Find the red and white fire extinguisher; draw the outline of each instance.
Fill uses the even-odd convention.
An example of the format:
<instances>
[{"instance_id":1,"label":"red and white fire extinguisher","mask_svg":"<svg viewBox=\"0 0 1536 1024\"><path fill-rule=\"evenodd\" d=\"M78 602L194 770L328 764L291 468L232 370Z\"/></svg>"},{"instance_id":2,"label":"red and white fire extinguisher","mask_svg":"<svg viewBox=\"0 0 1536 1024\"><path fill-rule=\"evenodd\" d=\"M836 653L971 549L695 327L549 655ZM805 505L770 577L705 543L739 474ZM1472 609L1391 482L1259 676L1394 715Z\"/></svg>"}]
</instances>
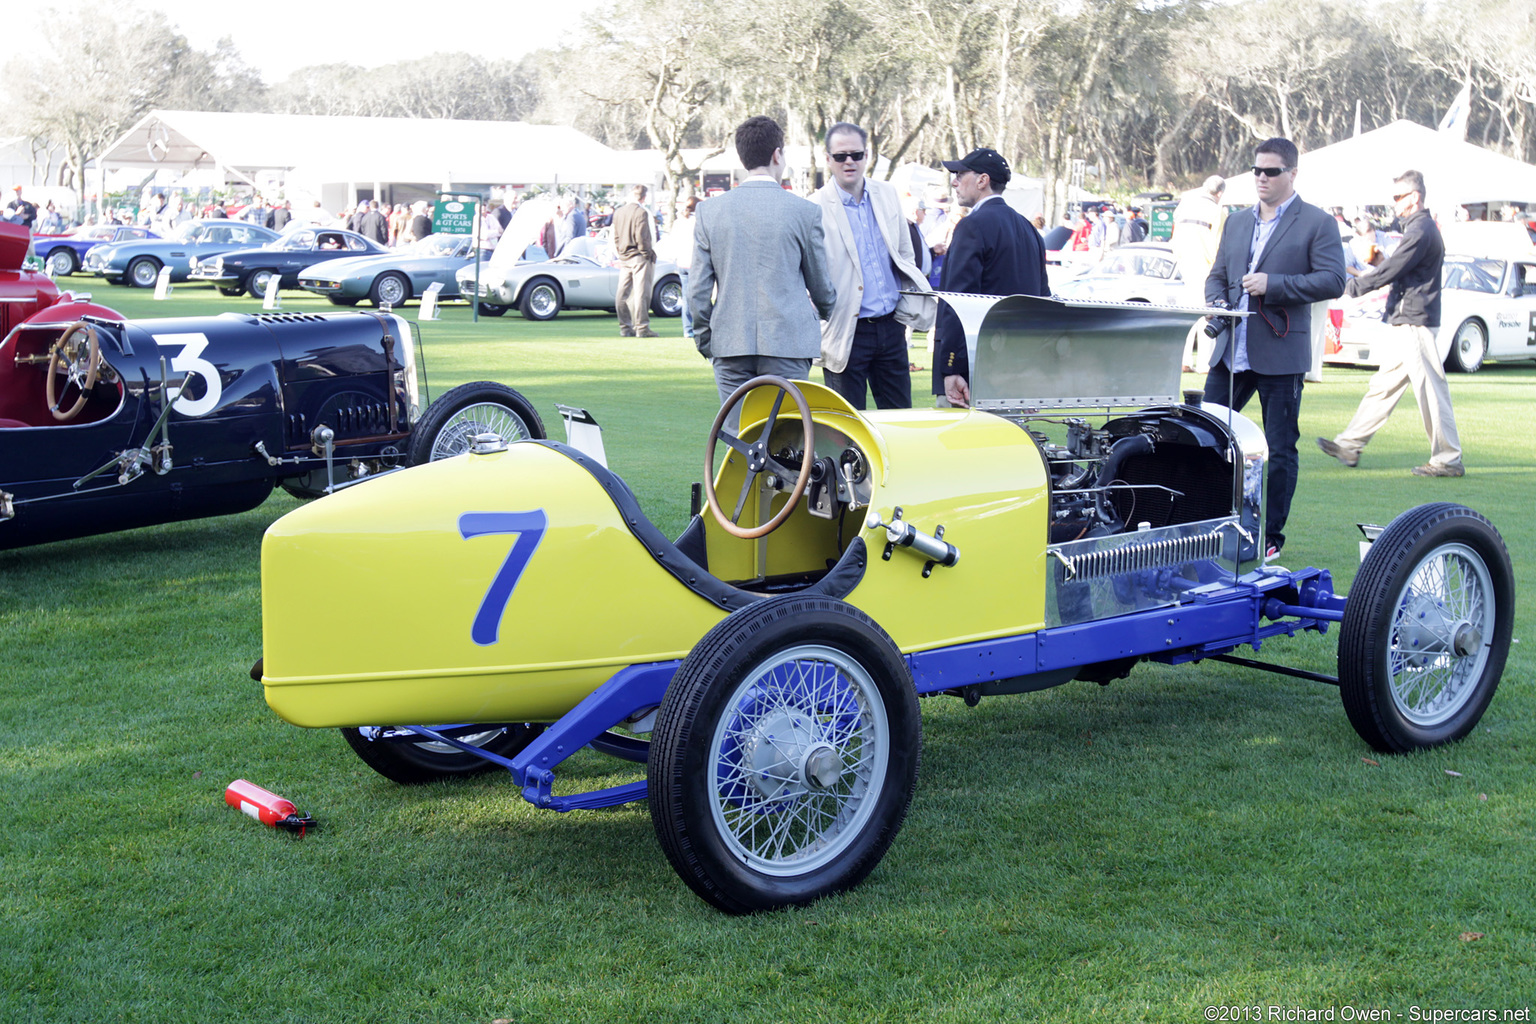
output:
<instances>
[{"instance_id":1,"label":"red and white fire extinguisher","mask_svg":"<svg viewBox=\"0 0 1536 1024\"><path fill-rule=\"evenodd\" d=\"M317 827L313 817L298 815L296 807L291 801L243 779L237 779L226 788L225 795L226 803L265 825L295 833L302 837L307 830Z\"/></svg>"}]
</instances>

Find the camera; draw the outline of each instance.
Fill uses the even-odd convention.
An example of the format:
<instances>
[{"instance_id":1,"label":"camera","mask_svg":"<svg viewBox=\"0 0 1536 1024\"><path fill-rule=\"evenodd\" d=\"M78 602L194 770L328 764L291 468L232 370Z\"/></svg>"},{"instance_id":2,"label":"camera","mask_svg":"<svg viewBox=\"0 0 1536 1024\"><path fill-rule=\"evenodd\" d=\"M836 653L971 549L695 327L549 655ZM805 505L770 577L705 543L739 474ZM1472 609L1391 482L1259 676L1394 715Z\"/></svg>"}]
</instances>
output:
<instances>
[{"instance_id":1,"label":"camera","mask_svg":"<svg viewBox=\"0 0 1536 1024\"><path fill-rule=\"evenodd\" d=\"M1203 331L1206 337L1213 340L1219 337L1234 324L1235 317L1209 316L1206 321ZM1209 303L1210 306L1225 309L1232 308L1225 300L1217 299Z\"/></svg>"}]
</instances>

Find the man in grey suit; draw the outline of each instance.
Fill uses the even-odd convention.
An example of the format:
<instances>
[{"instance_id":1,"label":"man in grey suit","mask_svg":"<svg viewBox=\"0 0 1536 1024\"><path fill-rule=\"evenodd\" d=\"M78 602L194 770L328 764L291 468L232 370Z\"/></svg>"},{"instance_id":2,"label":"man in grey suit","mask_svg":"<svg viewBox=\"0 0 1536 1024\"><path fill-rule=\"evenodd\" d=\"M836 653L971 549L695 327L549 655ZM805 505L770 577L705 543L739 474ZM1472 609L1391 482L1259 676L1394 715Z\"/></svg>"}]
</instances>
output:
<instances>
[{"instance_id":1,"label":"man in grey suit","mask_svg":"<svg viewBox=\"0 0 1536 1024\"><path fill-rule=\"evenodd\" d=\"M1228 217L1205 289L1206 302L1249 312L1213 342L1204 400L1240 411L1257 392L1270 453L1267 486L1265 557L1276 557L1284 544L1284 530L1298 478L1299 407L1304 377L1312 364L1310 334L1311 303L1341 296L1346 282L1341 238L1333 216L1301 200L1294 190L1298 150L1285 138L1271 138L1258 146L1253 167L1258 205Z\"/></svg>"},{"instance_id":2,"label":"man in grey suit","mask_svg":"<svg viewBox=\"0 0 1536 1024\"><path fill-rule=\"evenodd\" d=\"M808 378L811 361L821 354L821 320L830 316L837 296L826 266L821 212L816 205L781 189L780 183L785 167L782 129L770 118L755 115L736 128L736 149L749 175L738 187L698 205L695 215L695 251L690 275L688 303L693 312L695 342L701 354L712 362L722 405L735 389L756 375L771 374L793 380ZM726 427L737 430L734 414Z\"/></svg>"}]
</instances>

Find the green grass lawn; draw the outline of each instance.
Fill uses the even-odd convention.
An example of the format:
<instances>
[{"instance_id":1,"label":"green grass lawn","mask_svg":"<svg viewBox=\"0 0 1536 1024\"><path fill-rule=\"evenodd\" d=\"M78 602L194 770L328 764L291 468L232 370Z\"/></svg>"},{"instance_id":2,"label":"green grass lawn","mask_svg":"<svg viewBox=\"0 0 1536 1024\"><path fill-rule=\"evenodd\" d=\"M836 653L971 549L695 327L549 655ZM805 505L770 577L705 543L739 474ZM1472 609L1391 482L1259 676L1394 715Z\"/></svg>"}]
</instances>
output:
<instances>
[{"instance_id":1,"label":"green grass lawn","mask_svg":"<svg viewBox=\"0 0 1536 1024\"><path fill-rule=\"evenodd\" d=\"M1203 1021L1210 1005L1238 1008L1227 1020L1281 1019L1268 1010L1385 1009L1408 1021L1412 1010L1528 1007L1536 986L1536 710L1528 638L1536 613L1525 586L1505 681L1474 735L1450 748L1404 757L1375 756L1352 732L1333 687L1212 663L1171 669L1145 665L1107 688L1086 682L969 707L950 697L923 701L924 759L912 812L889 855L859 889L804 909L738 920L712 911L670 872L643 805L561 815L532 810L503 775L406 790L367 770L335 732L295 729L271 714L247 671L261 652L258 555L263 528L297 503L281 492L252 513L0 553L0 1021L776 1022ZM614 317L572 313L539 325L513 315L472 324L465 306L421 327L432 393L471 379L496 378L526 393L559 439L558 402L588 407L604 427L609 460L664 531L681 529L717 400L710 371L674 320L655 321L660 340L620 339ZM1531 456L1536 367L1495 365L1451 382L1469 475L1457 481L1411 477L1428 450L1410 400L1350 472L1310 447L1346 422L1369 374L1331 368L1302 402L1302 472L1284 561L1330 567L1344 591L1357 569L1357 521L1384 522L1415 503L1454 499L1486 513L1503 532L1522 584L1536 578L1536 461ZM323 826L302 841L265 829L223 805L223 787L242 776L290 797ZM168 302L92 281L95 297L133 317L256 309L255 301L182 285ZM1336 634L1267 642L1260 657L1332 673ZM637 767L586 752L568 764L566 788L594 788L638 779ZM324 302L285 292L284 309L328 309ZM321 631L331 590L319 583L312 602ZM401 560L402 591L421 569Z\"/></svg>"}]
</instances>

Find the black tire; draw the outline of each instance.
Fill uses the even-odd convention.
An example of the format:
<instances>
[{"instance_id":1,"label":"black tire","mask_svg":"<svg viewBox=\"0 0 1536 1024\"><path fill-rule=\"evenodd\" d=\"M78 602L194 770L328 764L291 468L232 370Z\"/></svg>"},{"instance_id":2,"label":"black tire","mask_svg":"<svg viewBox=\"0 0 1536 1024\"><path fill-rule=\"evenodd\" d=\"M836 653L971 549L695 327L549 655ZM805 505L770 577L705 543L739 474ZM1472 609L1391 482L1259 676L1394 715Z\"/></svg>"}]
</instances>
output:
<instances>
[{"instance_id":1,"label":"black tire","mask_svg":"<svg viewBox=\"0 0 1536 1024\"><path fill-rule=\"evenodd\" d=\"M370 300L375 307L389 306L393 308L401 306L412 297L412 290L408 279L403 275L392 272L386 272L375 279L370 289Z\"/></svg>"},{"instance_id":2,"label":"black tire","mask_svg":"<svg viewBox=\"0 0 1536 1024\"><path fill-rule=\"evenodd\" d=\"M251 272L245 279L245 288L250 297L264 301L269 281L277 272L268 268L260 268Z\"/></svg>"},{"instance_id":3,"label":"black tire","mask_svg":"<svg viewBox=\"0 0 1536 1024\"><path fill-rule=\"evenodd\" d=\"M327 296L328 299L331 304L344 307L354 307L358 305L361 300L358 298L350 298L338 296Z\"/></svg>"},{"instance_id":4,"label":"black tire","mask_svg":"<svg viewBox=\"0 0 1536 1024\"><path fill-rule=\"evenodd\" d=\"M131 287L149 288L155 286L162 264L153 257L144 256L132 260L127 266L123 281Z\"/></svg>"},{"instance_id":5,"label":"black tire","mask_svg":"<svg viewBox=\"0 0 1536 1024\"><path fill-rule=\"evenodd\" d=\"M660 317L679 317L682 313L682 288L679 276L668 275L654 285L651 306L652 315Z\"/></svg>"},{"instance_id":6,"label":"black tire","mask_svg":"<svg viewBox=\"0 0 1536 1024\"><path fill-rule=\"evenodd\" d=\"M1468 319L1458 326L1444 364L1447 371L1474 374L1480 370L1487 355L1488 339L1486 327L1477 319Z\"/></svg>"},{"instance_id":7,"label":"black tire","mask_svg":"<svg viewBox=\"0 0 1536 1024\"><path fill-rule=\"evenodd\" d=\"M503 305L481 302L478 305L480 315L490 317L501 317L507 312L508 307Z\"/></svg>"},{"instance_id":8,"label":"black tire","mask_svg":"<svg viewBox=\"0 0 1536 1024\"><path fill-rule=\"evenodd\" d=\"M563 303L563 294L558 283L552 279L541 277L528 282L524 287L519 303L519 310L524 318L535 321L546 321L554 319L558 314Z\"/></svg>"},{"instance_id":9,"label":"black tire","mask_svg":"<svg viewBox=\"0 0 1536 1024\"><path fill-rule=\"evenodd\" d=\"M66 246L58 246L49 252L45 259L45 266L55 278L73 275L79 268L79 262L74 251Z\"/></svg>"},{"instance_id":10,"label":"black tire","mask_svg":"<svg viewBox=\"0 0 1536 1024\"><path fill-rule=\"evenodd\" d=\"M217 287L220 294L226 297L235 297L243 294L244 289L238 286L231 287L220 285Z\"/></svg>"},{"instance_id":11,"label":"black tire","mask_svg":"<svg viewBox=\"0 0 1536 1024\"><path fill-rule=\"evenodd\" d=\"M505 769L498 765L438 741L370 740L357 728L342 728L340 732L358 757L377 773L401 785L416 785L448 778L462 778ZM514 757L545 729L543 725L521 724L487 727L487 732L461 737L473 745L506 758Z\"/></svg>"},{"instance_id":12,"label":"black tire","mask_svg":"<svg viewBox=\"0 0 1536 1024\"><path fill-rule=\"evenodd\" d=\"M546 436L543 424L534 406L516 390L496 382L480 381L465 384L452 389L433 402L413 429L408 448L408 465L419 465L468 452L476 434L489 431L496 433L509 442L525 439L541 439Z\"/></svg>"},{"instance_id":13,"label":"black tire","mask_svg":"<svg viewBox=\"0 0 1536 1024\"><path fill-rule=\"evenodd\" d=\"M1483 715L1498 685L1508 655L1514 608L1513 574L1509 555L1497 530L1483 516L1458 504L1438 503L1415 507L1395 518L1372 545L1351 588L1341 626L1338 657L1341 698L1351 724L1365 741L1381 752L1406 752L1456 741L1469 733Z\"/></svg>"},{"instance_id":14,"label":"black tire","mask_svg":"<svg viewBox=\"0 0 1536 1024\"><path fill-rule=\"evenodd\" d=\"M657 838L676 872L701 898L727 913L746 913L808 903L860 883L881 860L903 823L914 791L920 754L920 714L909 671L898 649L882 629L860 610L832 598L792 596L753 604L716 625L685 658L660 705L647 766L649 805Z\"/></svg>"}]
</instances>

